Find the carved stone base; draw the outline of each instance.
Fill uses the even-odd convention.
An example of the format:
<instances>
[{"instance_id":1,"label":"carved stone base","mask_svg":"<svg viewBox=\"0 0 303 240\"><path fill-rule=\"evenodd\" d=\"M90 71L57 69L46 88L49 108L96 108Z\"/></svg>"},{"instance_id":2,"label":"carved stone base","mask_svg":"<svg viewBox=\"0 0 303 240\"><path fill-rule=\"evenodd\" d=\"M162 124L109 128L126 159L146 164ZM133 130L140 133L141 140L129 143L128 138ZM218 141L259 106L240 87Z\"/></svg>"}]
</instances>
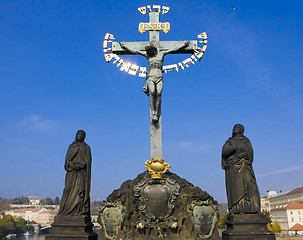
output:
<instances>
[{"instance_id":1,"label":"carved stone base","mask_svg":"<svg viewBox=\"0 0 303 240\"><path fill-rule=\"evenodd\" d=\"M101 208L98 221L101 226L98 239L101 240L164 240L176 240L185 239L189 240L212 239L218 239L217 223L218 217L218 204L209 194L194 186L189 182L170 172L163 174L162 179L151 179L150 173L144 172L135 179L124 182L119 189L114 191L107 199Z\"/></svg>"},{"instance_id":2,"label":"carved stone base","mask_svg":"<svg viewBox=\"0 0 303 240\"><path fill-rule=\"evenodd\" d=\"M222 234L222 239L225 240L244 240L242 239L249 240L276 240L274 233L267 229L267 224L268 222L262 214L229 214L226 222L227 228Z\"/></svg>"},{"instance_id":3,"label":"carved stone base","mask_svg":"<svg viewBox=\"0 0 303 240\"><path fill-rule=\"evenodd\" d=\"M97 235L92 229L93 225L91 221L90 217L82 216L56 216L53 224L52 225L52 229L51 233L46 236L45 239L48 240L69 240L73 239L80 240L97 240Z\"/></svg>"}]
</instances>

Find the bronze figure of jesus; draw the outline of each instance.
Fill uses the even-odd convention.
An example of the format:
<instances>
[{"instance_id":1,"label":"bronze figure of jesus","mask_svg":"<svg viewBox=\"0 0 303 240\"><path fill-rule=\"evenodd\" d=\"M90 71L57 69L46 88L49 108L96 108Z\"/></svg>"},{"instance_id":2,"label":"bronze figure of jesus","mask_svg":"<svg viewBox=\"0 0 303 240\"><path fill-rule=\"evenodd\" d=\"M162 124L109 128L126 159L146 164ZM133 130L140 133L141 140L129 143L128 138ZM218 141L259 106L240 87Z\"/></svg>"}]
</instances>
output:
<instances>
[{"instance_id":1,"label":"bronze figure of jesus","mask_svg":"<svg viewBox=\"0 0 303 240\"><path fill-rule=\"evenodd\" d=\"M146 83L143 88L143 92L149 96L150 107L151 111L151 117L153 121L157 122L160 116L160 112L162 96L163 84L163 80L162 69L165 55L176 52L181 49L185 48L189 45L189 41L185 41L182 45L177 47L173 49L163 50L158 46L157 46L156 42L151 41L147 46L146 44L145 50L141 51L132 49L128 47L125 42L120 43L120 47L130 52L135 54L139 54L147 58L149 65L149 71L146 77Z\"/></svg>"}]
</instances>

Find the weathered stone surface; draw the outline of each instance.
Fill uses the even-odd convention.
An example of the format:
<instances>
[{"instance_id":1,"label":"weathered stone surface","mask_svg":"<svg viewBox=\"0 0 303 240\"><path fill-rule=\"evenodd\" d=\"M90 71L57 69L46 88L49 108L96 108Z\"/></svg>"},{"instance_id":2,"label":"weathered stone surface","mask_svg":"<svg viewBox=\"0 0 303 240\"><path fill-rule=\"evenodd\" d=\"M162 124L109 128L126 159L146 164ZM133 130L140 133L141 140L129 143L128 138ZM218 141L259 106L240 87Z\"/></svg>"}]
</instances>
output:
<instances>
[{"instance_id":1,"label":"weathered stone surface","mask_svg":"<svg viewBox=\"0 0 303 240\"><path fill-rule=\"evenodd\" d=\"M122 227L123 220L126 212L125 211L125 207L123 207L122 203L118 201L117 201L113 203L105 202L103 205L100 209L100 213L99 220L101 225L104 226L103 231L105 238L110 239L115 239L115 237L118 233L119 231Z\"/></svg>"},{"instance_id":2,"label":"weathered stone surface","mask_svg":"<svg viewBox=\"0 0 303 240\"><path fill-rule=\"evenodd\" d=\"M93 225L91 222L91 218L83 215L81 216L64 216L60 215L55 217L55 221L52 225L52 229L51 233L46 236L45 239L48 240L68 240L72 239L81 240L97 240L98 235L92 230Z\"/></svg>"},{"instance_id":3,"label":"weathered stone surface","mask_svg":"<svg viewBox=\"0 0 303 240\"><path fill-rule=\"evenodd\" d=\"M274 233L269 231L267 228L267 224L268 222L262 214L229 214L226 222L227 226L227 230L222 233L222 239L225 240L244 240L242 239L249 240L276 240Z\"/></svg>"},{"instance_id":4,"label":"weathered stone surface","mask_svg":"<svg viewBox=\"0 0 303 240\"><path fill-rule=\"evenodd\" d=\"M90 217L90 200L91 178L91 167L92 161L91 150L89 146L84 142L86 134L84 130L78 130L76 136L75 140L68 148L65 160L65 166L66 174L65 185L58 215L66 216L70 216L85 215Z\"/></svg>"},{"instance_id":5,"label":"weathered stone surface","mask_svg":"<svg viewBox=\"0 0 303 240\"><path fill-rule=\"evenodd\" d=\"M232 136L227 140L222 149L222 167L225 171L226 187L228 203L229 212L236 214L243 213L247 213L251 214L260 212L260 195L252 165L253 161L253 149L250 141L247 137L243 135L244 131L244 126L240 124L236 124L233 129Z\"/></svg>"},{"instance_id":6,"label":"weathered stone surface","mask_svg":"<svg viewBox=\"0 0 303 240\"><path fill-rule=\"evenodd\" d=\"M75 141L69 146L66 156L65 163L66 176L65 185L58 215L56 216L52 225L52 232L46 236L46 240L68 240L72 239L85 240L97 240L97 234L92 230L93 224L91 223L90 210L90 199L91 177L91 162L92 160L90 147L84 142L86 134L83 130L79 130L76 135Z\"/></svg>"},{"instance_id":7,"label":"weathered stone surface","mask_svg":"<svg viewBox=\"0 0 303 240\"><path fill-rule=\"evenodd\" d=\"M222 234L223 240L240 240L244 239L251 240L256 239L260 240L275 239L275 235L267 229L267 224L268 222L260 212L260 195L252 165L253 159L253 149L250 140L243 135L244 131L244 126L240 124L236 124L233 129L232 136L227 140L222 149L222 167L225 171L227 196L229 213L227 221L227 229Z\"/></svg>"},{"instance_id":8,"label":"weathered stone surface","mask_svg":"<svg viewBox=\"0 0 303 240\"><path fill-rule=\"evenodd\" d=\"M218 234L216 226L218 218L218 205L208 193L193 185L184 179L170 172L165 173L162 179L151 179L148 173L144 172L135 179L125 181L118 190L114 190L108 197L104 204L100 209L100 213L98 221L101 225L101 229L99 235L99 240L115 239L128 240L149 240L164 239L168 240L179 239L197 240L200 239L218 239Z\"/></svg>"}]
</instances>

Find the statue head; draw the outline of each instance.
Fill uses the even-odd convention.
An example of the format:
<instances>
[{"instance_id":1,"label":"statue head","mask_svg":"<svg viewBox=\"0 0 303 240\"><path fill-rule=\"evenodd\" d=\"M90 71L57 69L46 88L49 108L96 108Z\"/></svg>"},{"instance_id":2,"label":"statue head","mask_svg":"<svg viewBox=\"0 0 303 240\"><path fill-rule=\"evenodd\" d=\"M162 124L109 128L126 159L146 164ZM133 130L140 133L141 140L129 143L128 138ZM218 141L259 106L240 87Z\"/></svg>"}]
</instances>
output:
<instances>
[{"instance_id":1,"label":"statue head","mask_svg":"<svg viewBox=\"0 0 303 240\"><path fill-rule=\"evenodd\" d=\"M157 53L158 52L156 44L154 42L150 42L149 44L145 46L145 50L146 50L148 56L155 56Z\"/></svg>"},{"instance_id":2,"label":"statue head","mask_svg":"<svg viewBox=\"0 0 303 240\"><path fill-rule=\"evenodd\" d=\"M244 130L244 126L241 124L236 124L233 128L232 136L234 137L239 136L243 136Z\"/></svg>"},{"instance_id":3,"label":"statue head","mask_svg":"<svg viewBox=\"0 0 303 240\"><path fill-rule=\"evenodd\" d=\"M83 130L78 130L76 134L75 142L84 142L86 135L85 131Z\"/></svg>"}]
</instances>

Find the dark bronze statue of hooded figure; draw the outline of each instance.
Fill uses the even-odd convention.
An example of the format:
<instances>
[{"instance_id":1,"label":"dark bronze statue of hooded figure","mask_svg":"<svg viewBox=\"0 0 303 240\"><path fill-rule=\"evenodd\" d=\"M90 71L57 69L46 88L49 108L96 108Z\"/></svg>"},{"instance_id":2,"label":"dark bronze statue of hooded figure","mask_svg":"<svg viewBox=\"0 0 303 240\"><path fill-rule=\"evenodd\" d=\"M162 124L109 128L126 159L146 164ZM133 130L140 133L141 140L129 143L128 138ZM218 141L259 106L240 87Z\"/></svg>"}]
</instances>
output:
<instances>
[{"instance_id":1,"label":"dark bronze statue of hooded figure","mask_svg":"<svg viewBox=\"0 0 303 240\"><path fill-rule=\"evenodd\" d=\"M253 159L253 149L251 143L249 139L243 135L244 131L244 126L240 124L236 124L233 129L232 137L229 138L224 145L222 151L222 168L225 170L226 186L228 202L228 206L230 213L256 213L260 212L260 195L252 165Z\"/></svg>"},{"instance_id":2,"label":"dark bronze statue of hooded figure","mask_svg":"<svg viewBox=\"0 0 303 240\"><path fill-rule=\"evenodd\" d=\"M84 142L86 134L83 130L79 130L76 135L76 139L69 147L67 151L65 162L65 170L67 171L66 175L65 186L58 215L85 215L90 216L90 198L91 176L91 164L92 160L90 147Z\"/></svg>"}]
</instances>

